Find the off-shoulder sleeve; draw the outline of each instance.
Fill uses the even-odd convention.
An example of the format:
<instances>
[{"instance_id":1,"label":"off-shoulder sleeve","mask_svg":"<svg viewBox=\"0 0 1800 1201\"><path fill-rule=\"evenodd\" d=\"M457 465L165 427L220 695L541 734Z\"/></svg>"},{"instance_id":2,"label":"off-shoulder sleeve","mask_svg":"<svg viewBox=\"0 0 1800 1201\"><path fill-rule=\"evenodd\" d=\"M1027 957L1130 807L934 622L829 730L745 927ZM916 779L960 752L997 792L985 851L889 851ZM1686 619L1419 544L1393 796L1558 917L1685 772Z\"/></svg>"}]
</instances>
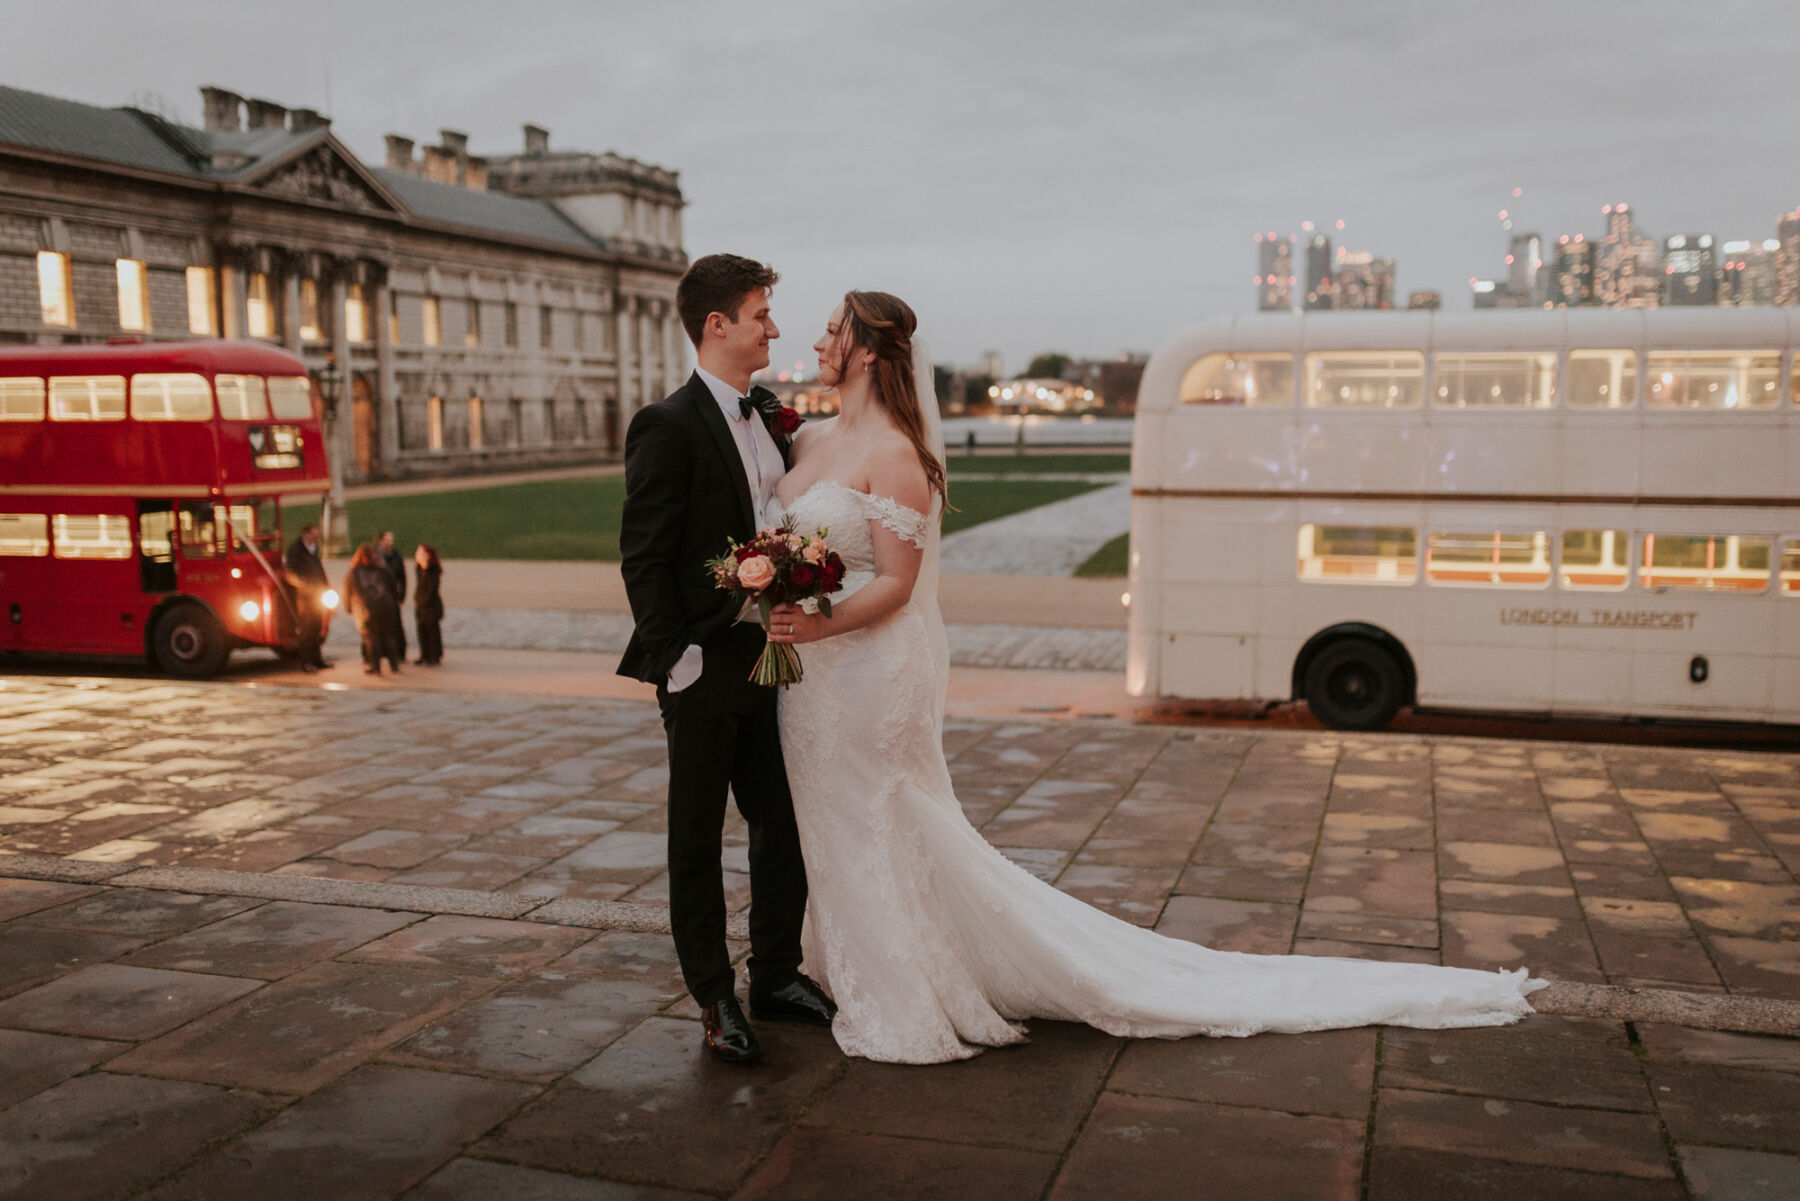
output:
<instances>
[{"instance_id":1,"label":"off-shoulder sleeve","mask_svg":"<svg viewBox=\"0 0 1800 1201\"><path fill-rule=\"evenodd\" d=\"M888 497L862 493L872 519L921 550L925 548L930 525L929 517Z\"/></svg>"}]
</instances>

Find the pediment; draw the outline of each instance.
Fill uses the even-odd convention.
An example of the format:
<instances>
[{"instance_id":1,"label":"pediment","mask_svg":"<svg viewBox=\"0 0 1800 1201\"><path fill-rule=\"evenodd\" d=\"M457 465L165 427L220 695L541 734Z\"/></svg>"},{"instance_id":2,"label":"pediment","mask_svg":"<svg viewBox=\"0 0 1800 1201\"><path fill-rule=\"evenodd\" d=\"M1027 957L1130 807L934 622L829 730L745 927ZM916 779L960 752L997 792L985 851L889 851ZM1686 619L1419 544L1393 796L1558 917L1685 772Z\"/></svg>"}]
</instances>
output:
<instances>
[{"instance_id":1,"label":"pediment","mask_svg":"<svg viewBox=\"0 0 1800 1201\"><path fill-rule=\"evenodd\" d=\"M391 214L398 212L397 207L367 176L360 168L349 161L330 144L321 144L277 168L253 185L255 191L278 198L325 204L362 213Z\"/></svg>"}]
</instances>

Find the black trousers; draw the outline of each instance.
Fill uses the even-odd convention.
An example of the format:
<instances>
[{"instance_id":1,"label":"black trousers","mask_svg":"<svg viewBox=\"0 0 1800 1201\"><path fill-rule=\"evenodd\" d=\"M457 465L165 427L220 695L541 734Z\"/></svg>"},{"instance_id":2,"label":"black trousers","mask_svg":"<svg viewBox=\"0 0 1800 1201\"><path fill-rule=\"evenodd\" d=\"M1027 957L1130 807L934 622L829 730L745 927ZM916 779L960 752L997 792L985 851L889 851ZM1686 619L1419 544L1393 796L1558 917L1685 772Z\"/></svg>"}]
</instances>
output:
<instances>
[{"instance_id":1,"label":"black trousers","mask_svg":"<svg viewBox=\"0 0 1800 1201\"><path fill-rule=\"evenodd\" d=\"M421 662L427 664L435 664L441 661L442 655L441 622L438 616L415 610L416 625L419 644L419 657Z\"/></svg>"},{"instance_id":2,"label":"black trousers","mask_svg":"<svg viewBox=\"0 0 1800 1201\"><path fill-rule=\"evenodd\" d=\"M324 615L323 610L301 600L295 604L296 621L297 655L301 663L320 667L324 665L322 653Z\"/></svg>"},{"instance_id":3,"label":"black trousers","mask_svg":"<svg viewBox=\"0 0 1800 1201\"><path fill-rule=\"evenodd\" d=\"M671 922L678 957L689 992L704 1007L733 994L736 980L726 945L726 916L721 863L723 822L728 788L749 828L751 992L779 988L797 975L801 961L801 933L807 894L805 872L777 728L775 690L750 683L747 677L764 644L761 628L753 623L739 623L704 645L702 677L679 694L657 688L669 749L668 855Z\"/></svg>"}]
</instances>

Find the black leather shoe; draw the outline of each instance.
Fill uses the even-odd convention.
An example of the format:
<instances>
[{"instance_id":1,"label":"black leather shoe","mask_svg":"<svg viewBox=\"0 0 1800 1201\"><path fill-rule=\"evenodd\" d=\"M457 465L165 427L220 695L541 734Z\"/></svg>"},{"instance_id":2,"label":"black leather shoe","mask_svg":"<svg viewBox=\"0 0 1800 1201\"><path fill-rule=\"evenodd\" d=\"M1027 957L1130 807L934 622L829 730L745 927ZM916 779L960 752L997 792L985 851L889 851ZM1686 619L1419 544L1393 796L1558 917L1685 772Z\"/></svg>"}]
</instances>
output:
<instances>
[{"instance_id":1,"label":"black leather shoe","mask_svg":"<svg viewBox=\"0 0 1800 1201\"><path fill-rule=\"evenodd\" d=\"M761 1046L735 997L728 997L706 1007L703 1012L703 1020L706 1048L717 1058L725 1062L740 1065L755 1065L764 1062L764 1054Z\"/></svg>"},{"instance_id":2,"label":"black leather shoe","mask_svg":"<svg viewBox=\"0 0 1800 1201\"><path fill-rule=\"evenodd\" d=\"M759 1020L787 1021L830 1027L837 1012L837 1006L814 981L800 974L788 983L766 992L751 991L751 1014Z\"/></svg>"}]
</instances>

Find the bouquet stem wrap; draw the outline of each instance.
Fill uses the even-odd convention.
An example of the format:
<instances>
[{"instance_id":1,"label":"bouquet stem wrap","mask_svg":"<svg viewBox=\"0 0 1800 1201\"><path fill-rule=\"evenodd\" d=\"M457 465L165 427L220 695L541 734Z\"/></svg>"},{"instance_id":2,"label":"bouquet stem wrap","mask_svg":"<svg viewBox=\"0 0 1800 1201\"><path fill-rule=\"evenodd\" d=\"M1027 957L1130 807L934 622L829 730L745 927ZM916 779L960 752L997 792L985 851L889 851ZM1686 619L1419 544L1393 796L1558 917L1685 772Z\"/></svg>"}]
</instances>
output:
<instances>
[{"instance_id":1,"label":"bouquet stem wrap","mask_svg":"<svg viewBox=\"0 0 1800 1201\"><path fill-rule=\"evenodd\" d=\"M845 570L841 559L828 547L825 528L807 537L795 533L791 521L780 527L765 527L746 544L730 543L727 552L707 564L718 588L755 603L766 635L771 630L773 606L815 600L821 615L831 617L829 593L839 591ZM793 645L768 641L753 668L749 681L764 686L786 686L804 679L799 653Z\"/></svg>"}]
</instances>

